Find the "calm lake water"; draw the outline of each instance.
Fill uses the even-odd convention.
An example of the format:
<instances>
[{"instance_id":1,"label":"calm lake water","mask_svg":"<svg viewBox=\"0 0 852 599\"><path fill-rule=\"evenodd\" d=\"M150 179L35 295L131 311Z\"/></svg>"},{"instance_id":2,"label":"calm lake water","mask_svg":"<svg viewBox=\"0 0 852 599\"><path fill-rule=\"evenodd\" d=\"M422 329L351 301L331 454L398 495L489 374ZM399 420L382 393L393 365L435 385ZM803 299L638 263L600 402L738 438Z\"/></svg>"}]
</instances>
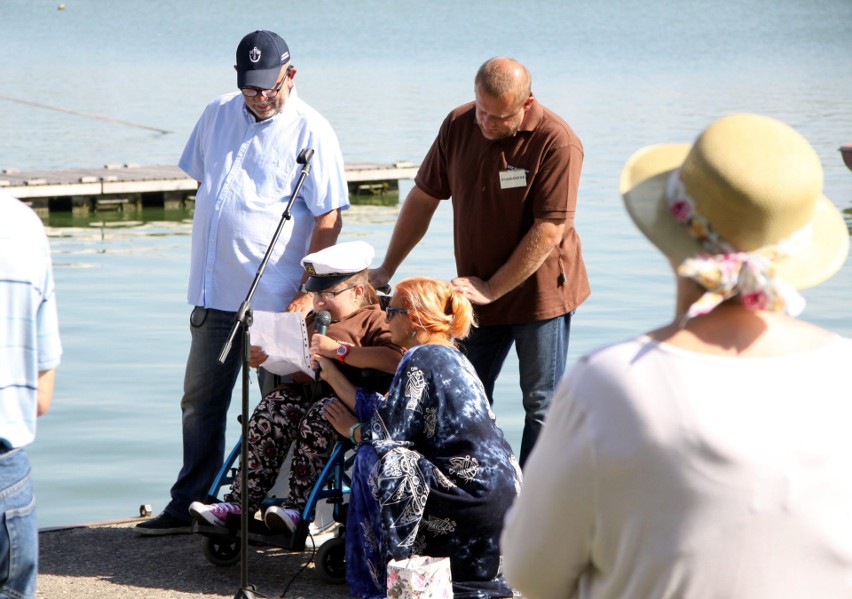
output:
<instances>
[{"instance_id":1,"label":"calm lake water","mask_svg":"<svg viewBox=\"0 0 852 599\"><path fill-rule=\"evenodd\" d=\"M627 157L640 146L665 141L690 141L711 119L740 110L764 113L788 122L811 140L825 165L825 191L852 223L852 173L843 164L837 147L852 142L852 4L847 0L662 1L656 0L481 2L392 3L373 0L350 2L273 3L252 11L226 0L66 1L62 12L54 0L1 0L0 5L0 51L5 58L0 74L0 168L71 168L122 162L149 164L175 163L198 115L211 98L234 87L234 49L241 36L257 27L276 30L288 41L296 67L298 92L334 124L347 162L420 161L447 111L471 98L474 70L488 57L505 53L521 60L532 70L537 99L566 118L584 141L586 153L577 220L594 293L574 319L569 364L586 351L663 323L672 313L672 278L664 261L635 230L623 210L617 191L618 172ZM86 219L49 218L65 350L52 411L40 421L37 441L31 448L41 527L135 515L141 502L161 510L180 465L180 393L189 339L185 295L189 258L190 212L147 210ZM803 318L852 337L852 265L825 284L804 293L809 303ZM439 210L428 235L399 272L449 278L453 273L450 214L446 206ZM341 240L365 239L383 255L398 209L364 206L347 212ZM513 360L499 381L495 410L512 444L518 447L522 422ZM235 402L230 437L238 439Z\"/></svg>"}]
</instances>

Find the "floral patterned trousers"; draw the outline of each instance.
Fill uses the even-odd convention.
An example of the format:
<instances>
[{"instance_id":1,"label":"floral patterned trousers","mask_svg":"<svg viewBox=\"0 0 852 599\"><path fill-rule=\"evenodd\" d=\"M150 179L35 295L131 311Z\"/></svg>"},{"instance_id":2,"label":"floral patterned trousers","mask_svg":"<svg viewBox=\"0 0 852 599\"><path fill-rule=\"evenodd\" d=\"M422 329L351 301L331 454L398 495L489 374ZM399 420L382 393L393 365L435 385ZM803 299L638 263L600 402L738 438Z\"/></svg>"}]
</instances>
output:
<instances>
[{"instance_id":1,"label":"floral patterned trousers","mask_svg":"<svg viewBox=\"0 0 852 599\"><path fill-rule=\"evenodd\" d=\"M288 508L302 510L312 489L328 459L339 435L323 416L321 412L323 405L331 396L312 403L305 399L299 387L289 386L269 393L261 400L251 416L248 426L248 503L249 513L254 513L275 484L291 444L296 442L289 475L289 495L283 505ZM241 465L234 477L231 492L224 497L224 501L240 503L241 495Z\"/></svg>"}]
</instances>

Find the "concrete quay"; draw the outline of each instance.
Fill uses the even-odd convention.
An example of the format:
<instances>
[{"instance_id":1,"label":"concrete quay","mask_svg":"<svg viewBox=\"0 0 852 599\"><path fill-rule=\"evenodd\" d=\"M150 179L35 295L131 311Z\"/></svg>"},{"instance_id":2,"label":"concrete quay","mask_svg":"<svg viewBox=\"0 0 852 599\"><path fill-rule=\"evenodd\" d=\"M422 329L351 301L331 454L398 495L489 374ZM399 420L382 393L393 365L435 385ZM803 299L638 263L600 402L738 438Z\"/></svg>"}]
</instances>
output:
<instances>
[{"instance_id":1,"label":"concrete quay","mask_svg":"<svg viewBox=\"0 0 852 599\"><path fill-rule=\"evenodd\" d=\"M216 599L232 599L240 589L240 563L225 567L213 566L202 554L202 536L198 534L146 537L136 534L133 528L141 519L129 520L41 530L39 535L40 549L39 575L36 598L41 599L103 599L196 599L202 597ZM331 584L321 579L312 562L309 538L306 552L290 552L280 549L249 546L248 582L255 586L259 597L279 598L287 588L285 597L289 599L349 599L348 586Z\"/></svg>"}]
</instances>

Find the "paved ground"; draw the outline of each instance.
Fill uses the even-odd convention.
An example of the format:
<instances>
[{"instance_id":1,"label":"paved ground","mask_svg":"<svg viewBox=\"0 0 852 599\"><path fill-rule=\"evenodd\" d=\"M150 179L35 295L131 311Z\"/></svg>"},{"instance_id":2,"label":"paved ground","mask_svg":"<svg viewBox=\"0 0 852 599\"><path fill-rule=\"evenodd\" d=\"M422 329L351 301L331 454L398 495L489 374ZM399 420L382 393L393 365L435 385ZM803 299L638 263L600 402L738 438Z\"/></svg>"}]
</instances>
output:
<instances>
[{"instance_id":1,"label":"paved ground","mask_svg":"<svg viewBox=\"0 0 852 599\"><path fill-rule=\"evenodd\" d=\"M180 535L160 537L141 537L133 531L134 521L44 531L40 532L40 562L37 599L73 598L88 599L109 597L113 599L185 599L202 597L232 599L240 589L240 564L224 567L213 566L202 554L200 535ZM249 546L248 583L255 585L259 597L280 598L290 580L294 579L284 597L292 599L349 599L347 585L331 585L322 580L310 560L311 552L291 553L278 549ZM298 574L307 563L307 569Z\"/></svg>"}]
</instances>

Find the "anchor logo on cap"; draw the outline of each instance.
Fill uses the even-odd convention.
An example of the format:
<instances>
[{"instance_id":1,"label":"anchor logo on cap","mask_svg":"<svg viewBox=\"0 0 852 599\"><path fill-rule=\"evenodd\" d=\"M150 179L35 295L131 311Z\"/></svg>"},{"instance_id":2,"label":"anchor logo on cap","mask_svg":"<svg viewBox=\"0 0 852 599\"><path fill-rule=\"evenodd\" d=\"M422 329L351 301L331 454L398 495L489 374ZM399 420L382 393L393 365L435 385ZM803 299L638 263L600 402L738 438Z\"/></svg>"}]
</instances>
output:
<instances>
[{"instance_id":1,"label":"anchor logo on cap","mask_svg":"<svg viewBox=\"0 0 852 599\"><path fill-rule=\"evenodd\" d=\"M251 49L249 53L249 58L252 63L256 63L260 60L261 56L261 52L256 46Z\"/></svg>"}]
</instances>

